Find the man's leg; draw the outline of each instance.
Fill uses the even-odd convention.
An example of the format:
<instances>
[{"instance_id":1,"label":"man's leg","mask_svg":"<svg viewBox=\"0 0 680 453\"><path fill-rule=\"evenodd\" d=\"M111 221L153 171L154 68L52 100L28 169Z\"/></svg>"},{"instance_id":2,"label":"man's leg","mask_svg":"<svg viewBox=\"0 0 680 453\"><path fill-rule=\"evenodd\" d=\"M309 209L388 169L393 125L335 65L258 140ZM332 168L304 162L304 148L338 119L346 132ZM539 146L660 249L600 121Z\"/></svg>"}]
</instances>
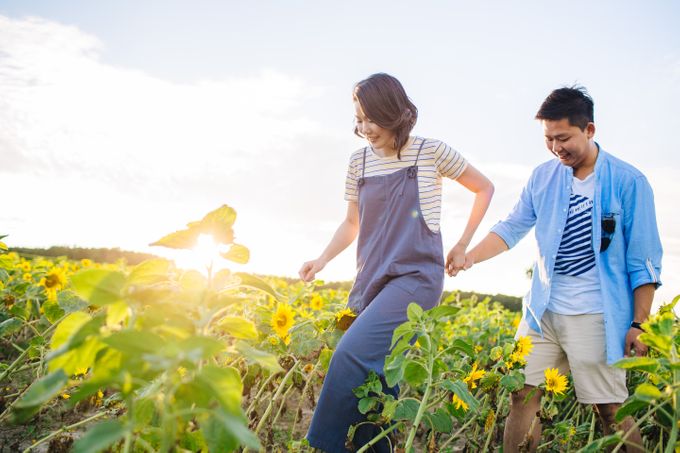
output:
<instances>
[{"instance_id":1,"label":"man's leg","mask_svg":"<svg viewBox=\"0 0 680 453\"><path fill-rule=\"evenodd\" d=\"M644 447L639 429L635 425L633 418L629 416L625 418L622 422L617 424L615 418L615 414L622 404L614 403L607 404L596 404L595 407L602 425L605 436L611 434L619 430L623 431L623 435L626 436L626 453L637 452L644 453Z\"/></svg>"},{"instance_id":2,"label":"man's leg","mask_svg":"<svg viewBox=\"0 0 680 453\"><path fill-rule=\"evenodd\" d=\"M541 425L540 420L536 415L540 408L540 402L543 392L535 387L530 385L525 385L523 389L517 392L512 392L511 399L510 412L507 420L505 426L503 442L503 449L504 453L524 451L528 451L532 452L536 450L541 434ZM528 396L534 390L536 391L529 398Z\"/></svg>"}]
</instances>

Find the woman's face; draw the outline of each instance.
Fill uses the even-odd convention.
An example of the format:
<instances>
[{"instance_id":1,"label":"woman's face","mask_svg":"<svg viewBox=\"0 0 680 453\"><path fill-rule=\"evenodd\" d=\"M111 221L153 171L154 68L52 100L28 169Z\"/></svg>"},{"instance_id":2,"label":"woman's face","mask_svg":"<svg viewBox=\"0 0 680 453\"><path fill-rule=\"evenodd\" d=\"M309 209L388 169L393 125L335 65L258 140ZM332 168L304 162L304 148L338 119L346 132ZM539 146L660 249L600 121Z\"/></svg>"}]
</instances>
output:
<instances>
[{"instance_id":1,"label":"woman's face","mask_svg":"<svg viewBox=\"0 0 680 453\"><path fill-rule=\"evenodd\" d=\"M395 133L389 130L381 127L366 117L358 101L354 101L355 113L355 120L358 132L365 137L374 149L393 151L394 149Z\"/></svg>"}]
</instances>

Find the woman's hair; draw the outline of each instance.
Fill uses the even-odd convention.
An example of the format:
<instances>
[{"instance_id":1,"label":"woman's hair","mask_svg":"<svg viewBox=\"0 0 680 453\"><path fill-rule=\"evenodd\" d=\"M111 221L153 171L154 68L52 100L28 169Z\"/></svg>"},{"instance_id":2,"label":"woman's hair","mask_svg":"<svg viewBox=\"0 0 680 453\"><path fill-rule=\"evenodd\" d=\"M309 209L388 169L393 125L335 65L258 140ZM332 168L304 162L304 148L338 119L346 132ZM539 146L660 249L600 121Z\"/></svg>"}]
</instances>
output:
<instances>
[{"instance_id":1,"label":"woman's hair","mask_svg":"<svg viewBox=\"0 0 680 453\"><path fill-rule=\"evenodd\" d=\"M372 75L356 84L354 90L353 97L360 105L366 117L381 127L389 130L395 134L394 147L398 152L397 156L400 160L400 151L407 142L411 131L417 121L418 111L416 107L408 97L401 83L394 77L384 73L378 73ZM354 132L357 136L364 138L355 125Z\"/></svg>"},{"instance_id":2,"label":"woman's hair","mask_svg":"<svg viewBox=\"0 0 680 453\"><path fill-rule=\"evenodd\" d=\"M565 87L554 90L544 101L534 119L543 120L549 120L558 121L562 119L567 118L571 126L577 126L583 131L589 123L594 121L594 106L593 101L585 88L581 86L576 85L569 87Z\"/></svg>"}]
</instances>

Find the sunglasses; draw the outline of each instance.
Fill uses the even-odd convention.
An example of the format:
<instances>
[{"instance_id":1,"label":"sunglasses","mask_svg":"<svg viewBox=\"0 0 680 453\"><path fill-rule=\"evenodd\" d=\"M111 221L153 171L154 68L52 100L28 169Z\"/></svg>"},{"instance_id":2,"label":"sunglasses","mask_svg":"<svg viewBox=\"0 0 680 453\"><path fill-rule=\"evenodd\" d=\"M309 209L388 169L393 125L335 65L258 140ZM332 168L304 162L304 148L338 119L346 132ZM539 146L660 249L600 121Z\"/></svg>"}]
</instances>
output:
<instances>
[{"instance_id":1,"label":"sunglasses","mask_svg":"<svg viewBox=\"0 0 680 453\"><path fill-rule=\"evenodd\" d=\"M606 251L610 244L613 237L616 227L616 222L614 216L610 214L603 217L601 223L602 234L600 252Z\"/></svg>"}]
</instances>

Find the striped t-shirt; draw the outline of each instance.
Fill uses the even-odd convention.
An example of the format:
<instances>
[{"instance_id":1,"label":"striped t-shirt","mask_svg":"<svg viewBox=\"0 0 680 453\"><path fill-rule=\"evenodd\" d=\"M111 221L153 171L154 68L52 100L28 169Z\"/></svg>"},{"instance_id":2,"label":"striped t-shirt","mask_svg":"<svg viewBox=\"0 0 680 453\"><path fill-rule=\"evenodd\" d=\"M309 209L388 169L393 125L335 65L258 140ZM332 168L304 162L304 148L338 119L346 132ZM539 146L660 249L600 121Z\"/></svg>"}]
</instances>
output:
<instances>
[{"instance_id":1,"label":"striped t-shirt","mask_svg":"<svg viewBox=\"0 0 680 453\"><path fill-rule=\"evenodd\" d=\"M441 207L441 193L442 177L447 177L455 180L462 174L467 166L467 162L461 154L440 140L418 137L411 137L401 152L401 160L397 156L381 157L374 153L371 147L367 147L364 177L376 176L389 174L414 164L421 144L425 140L418 160L418 183L420 206L422 214L427 225L434 233L439 231ZM351 155L345 186L345 201L358 201L358 180L362 175L364 148L360 148Z\"/></svg>"},{"instance_id":2,"label":"striped t-shirt","mask_svg":"<svg viewBox=\"0 0 680 453\"><path fill-rule=\"evenodd\" d=\"M552 312L564 315L572 315L602 313L603 309L600 291L600 281L592 241L593 206L595 181L594 172L582 180L574 177L572 181L572 190L567 220L562 236L556 259L551 287L551 295L547 309Z\"/></svg>"}]
</instances>

